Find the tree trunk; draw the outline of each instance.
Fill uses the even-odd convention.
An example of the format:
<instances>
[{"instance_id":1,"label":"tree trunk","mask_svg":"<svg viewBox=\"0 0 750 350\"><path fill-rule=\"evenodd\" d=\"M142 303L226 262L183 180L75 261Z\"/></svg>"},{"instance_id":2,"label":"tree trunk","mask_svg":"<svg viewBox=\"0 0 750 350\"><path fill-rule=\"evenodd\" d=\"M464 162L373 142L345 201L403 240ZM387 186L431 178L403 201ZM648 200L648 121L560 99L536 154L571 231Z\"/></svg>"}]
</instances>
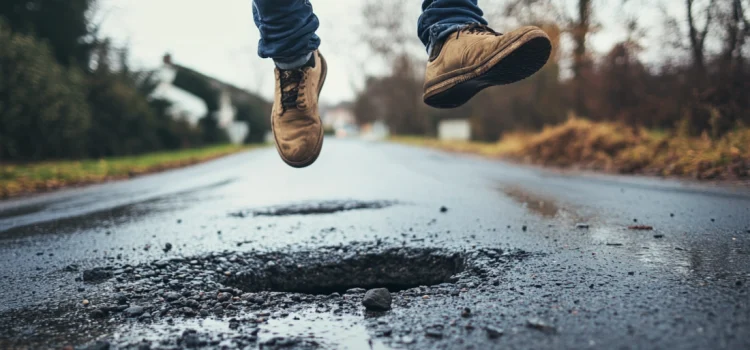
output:
<instances>
[{"instance_id":1,"label":"tree trunk","mask_svg":"<svg viewBox=\"0 0 750 350\"><path fill-rule=\"evenodd\" d=\"M588 63L586 45L586 37L590 30L590 20L592 5L590 0L578 0L578 21L574 27L573 38L575 44L573 62L573 68L575 91L575 104L574 108L579 115L586 115L587 111L584 99L584 79L583 74Z\"/></svg>"},{"instance_id":2,"label":"tree trunk","mask_svg":"<svg viewBox=\"0 0 750 350\"><path fill-rule=\"evenodd\" d=\"M693 10L693 6L694 0L686 0L686 8L691 49L693 64L698 79L701 83L705 79L706 73L704 47L705 42L712 19L712 12L715 0L711 0L711 1L706 9L706 17L704 25L701 31L697 27Z\"/></svg>"}]
</instances>

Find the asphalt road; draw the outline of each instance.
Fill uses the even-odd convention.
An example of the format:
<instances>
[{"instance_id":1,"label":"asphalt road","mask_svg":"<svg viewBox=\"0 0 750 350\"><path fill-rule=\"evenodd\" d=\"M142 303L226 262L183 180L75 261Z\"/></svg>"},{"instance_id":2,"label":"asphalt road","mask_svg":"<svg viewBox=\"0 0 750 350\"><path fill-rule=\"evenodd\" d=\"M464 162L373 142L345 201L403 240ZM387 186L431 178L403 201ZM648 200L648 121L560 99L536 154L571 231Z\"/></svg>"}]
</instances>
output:
<instances>
[{"instance_id":1,"label":"asphalt road","mask_svg":"<svg viewBox=\"0 0 750 350\"><path fill-rule=\"evenodd\" d=\"M349 140L327 140L321 158L311 167L299 170L284 166L272 148L251 151L195 166L123 181L0 202L0 348L82 346L101 339L115 348L147 348L200 346L330 348L488 349L493 348L750 349L750 189L637 177L625 177L553 171L399 145ZM335 282L306 281L307 276L289 275L290 289L268 294L236 276L262 272L285 279L284 270L270 268L288 260L309 275L306 264L343 260ZM171 288L202 303L206 298L196 290L223 287L236 288L234 301L190 306L198 314L167 306L166 292ZM359 283L366 288L382 285L394 292L393 310L371 315L359 303L361 296L344 292ZM370 263L419 273L366 281L368 267L351 262L350 249ZM120 298L125 306L145 305L149 317L126 317L116 311L94 314L96 306ZM81 280L81 273L107 267L115 272L100 281ZM151 272L156 261L169 261L173 268L175 272ZM173 282L190 273L199 274L194 285ZM435 266L408 255L438 256ZM408 254L384 252L403 247L414 249ZM227 310L205 316L209 306ZM245 262L262 255L260 266ZM448 255L465 262L454 266ZM490 259L476 264L488 250Z\"/></svg>"}]
</instances>

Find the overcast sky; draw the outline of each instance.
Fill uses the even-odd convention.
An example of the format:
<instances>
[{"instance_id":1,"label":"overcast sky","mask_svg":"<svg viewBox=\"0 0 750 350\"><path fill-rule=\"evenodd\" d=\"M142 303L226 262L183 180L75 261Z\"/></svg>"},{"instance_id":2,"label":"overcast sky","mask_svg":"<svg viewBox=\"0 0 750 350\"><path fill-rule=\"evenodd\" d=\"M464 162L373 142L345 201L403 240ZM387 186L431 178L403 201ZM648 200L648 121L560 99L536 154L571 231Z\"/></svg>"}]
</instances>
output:
<instances>
[{"instance_id":1,"label":"overcast sky","mask_svg":"<svg viewBox=\"0 0 750 350\"><path fill-rule=\"evenodd\" d=\"M101 0L98 18L102 21L102 34L111 37L119 44L126 44L130 47L132 60L136 67L153 68L158 66L164 53L170 51L175 62L269 97L273 96L273 63L257 57L258 32L253 23L250 0L187 1L183 0ZM353 98L354 92L353 86L361 83L363 76L360 70L361 62L366 61L367 50L357 39L361 30L361 1L351 0L312 0L313 8L322 22L318 33L322 39L321 50L328 60L329 70L326 86L321 98L324 102L335 103ZM604 4L611 2L612 6L600 6L598 16L606 27L591 37L590 43L595 52L605 52L615 43L625 37L623 11L638 11L642 23L656 27L661 24L660 13L657 9L644 10L637 7L650 2L637 3L626 8L620 5L620 0L603 0ZM409 18L404 19L416 30L416 21L420 10L421 0L402 0L408 2ZM646 40L647 46L659 45L659 31L650 31ZM678 12L681 1L671 0L666 2ZM654 59L653 47L647 47L646 58ZM370 72L377 71L379 67L371 67Z\"/></svg>"}]
</instances>

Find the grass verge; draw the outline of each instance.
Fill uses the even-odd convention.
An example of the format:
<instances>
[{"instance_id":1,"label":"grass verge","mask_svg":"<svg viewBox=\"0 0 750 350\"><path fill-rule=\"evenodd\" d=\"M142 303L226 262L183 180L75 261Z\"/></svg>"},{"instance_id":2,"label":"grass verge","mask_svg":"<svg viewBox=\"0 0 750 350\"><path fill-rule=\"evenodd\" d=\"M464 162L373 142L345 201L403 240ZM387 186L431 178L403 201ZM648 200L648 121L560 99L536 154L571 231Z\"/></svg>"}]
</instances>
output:
<instances>
[{"instance_id":1,"label":"grass verge","mask_svg":"<svg viewBox=\"0 0 750 350\"><path fill-rule=\"evenodd\" d=\"M393 141L412 145L432 147L449 151L471 153L491 157L500 157L531 164L632 174L691 177L702 180L714 179L723 180L746 180L750 178L750 127L737 128L718 139L712 139L707 136L693 137L629 127L620 123L594 122L577 118L572 118L563 124L547 127L539 133L513 133L503 136L501 140L495 143L448 141L416 137L394 137Z\"/></svg>"},{"instance_id":2,"label":"grass verge","mask_svg":"<svg viewBox=\"0 0 750 350\"><path fill-rule=\"evenodd\" d=\"M106 158L95 160L49 161L36 163L14 164L0 164L0 200L21 195L52 190L72 186L83 185L128 178L144 174L182 167L214 159L251 148L247 146L237 145L220 145L203 148L171 151L152 153L135 156Z\"/></svg>"}]
</instances>

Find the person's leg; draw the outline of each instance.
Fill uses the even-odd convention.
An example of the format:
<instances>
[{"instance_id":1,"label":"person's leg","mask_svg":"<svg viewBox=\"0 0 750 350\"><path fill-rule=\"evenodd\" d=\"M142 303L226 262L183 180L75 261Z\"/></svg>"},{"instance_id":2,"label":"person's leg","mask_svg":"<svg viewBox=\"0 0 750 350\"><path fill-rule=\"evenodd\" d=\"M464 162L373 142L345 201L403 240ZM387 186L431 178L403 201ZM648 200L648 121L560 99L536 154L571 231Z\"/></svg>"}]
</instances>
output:
<instances>
[{"instance_id":1,"label":"person's leg","mask_svg":"<svg viewBox=\"0 0 750 350\"><path fill-rule=\"evenodd\" d=\"M418 36L427 49L429 55L434 42L436 43L444 39L449 35L462 27L472 23L476 23L486 25L487 21L483 17L483 12L479 7L476 0L424 0L422 6L422 14L419 18L418 23Z\"/></svg>"},{"instance_id":2,"label":"person's leg","mask_svg":"<svg viewBox=\"0 0 750 350\"><path fill-rule=\"evenodd\" d=\"M293 167L305 167L315 162L321 152L324 134L318 106L319 96L327 74L327 66L325 60L318 50L320 40L315 33L319 25L318 19L314 14L309 0L253 0L253 17L261 35L258 52L261 58L272 58L276 64L275 75L274 97L271 115L271 126L277 150L283 161Z\"/></svg>"},{"instance_id":3,"label":"person's leg","mask_svg":"<svg viewBox=\"0 0 750 350\"><path fill-rule=\"evenodd\" d=\"M319 26L319 22L313 11L312 6L308 0L253 0L253 15L255 23L259 30L261 38L259 42L258 55L263 58L272 58L278 67L284 69L292 69L304 65L310 58L313 51L317 50L321 40L315 33Z\"/></svg>"},{"instance_id":4,"label":"person's leg","mask_svg":"<svg viewBox=\"0 0 750 350\"><path fill-rule=\"evenodd\" d=\"M423 100L428 105L439 108L454 108L466 103L478 92L490 86L514 83L532 75L544 66L551 52L551 44L548 37L541 29L534 27L524 27L505 34L498 33L488 27L476 0L423 0L423 13L419 20L418 35L428 49L429 58L426 70Z\"/></svg>"}]
</instances>

